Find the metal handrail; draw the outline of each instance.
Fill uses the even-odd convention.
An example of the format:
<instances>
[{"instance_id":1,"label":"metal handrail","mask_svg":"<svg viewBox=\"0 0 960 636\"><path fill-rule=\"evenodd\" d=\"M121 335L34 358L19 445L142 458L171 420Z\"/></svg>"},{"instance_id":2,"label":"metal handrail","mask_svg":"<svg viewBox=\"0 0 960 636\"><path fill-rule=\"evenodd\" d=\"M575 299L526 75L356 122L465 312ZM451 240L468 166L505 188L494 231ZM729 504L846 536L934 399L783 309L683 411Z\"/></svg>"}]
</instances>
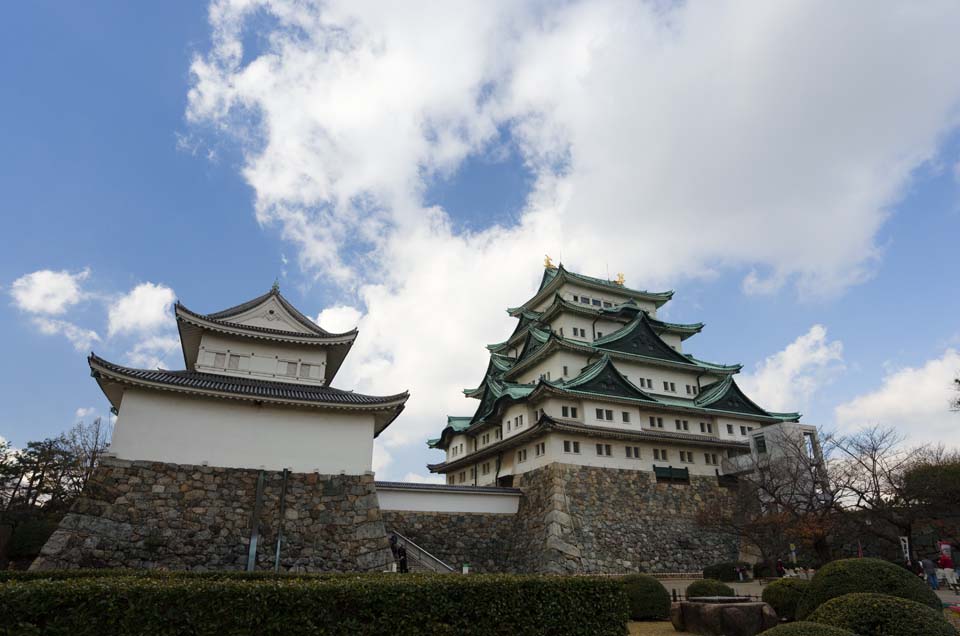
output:
<instances>
[{"instance_id":1,"label":"metal handrail","mask_svg":"<svg viewBox=\"0 0 960 636\"><path fill-rule=\"evenodd\" d=\"M402 534L396 531L390 531L390 534L396 535L398 539L398 543L402 542L407 549L409 558L411 549L423 556L427 557L428 561L415 554L413 555L416 560L430 569L435 572L455 572L454 568L421 547ZM431 563L436 567L431 567Z\"/></svg>"}]
</instances>

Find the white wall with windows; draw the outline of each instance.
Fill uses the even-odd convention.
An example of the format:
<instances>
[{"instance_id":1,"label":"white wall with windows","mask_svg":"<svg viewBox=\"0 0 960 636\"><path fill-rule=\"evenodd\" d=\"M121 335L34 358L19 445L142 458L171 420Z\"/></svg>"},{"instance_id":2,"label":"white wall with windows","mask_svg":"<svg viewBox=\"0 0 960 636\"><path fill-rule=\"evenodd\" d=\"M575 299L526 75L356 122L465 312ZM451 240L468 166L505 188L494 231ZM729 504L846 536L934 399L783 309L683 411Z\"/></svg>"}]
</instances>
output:
<instances>
[{"instance_id":1,"label":"white wall with windows","mask_svg":"<svg viewBox=\"0 0 960 636\"><path fill-rule=\"evenodd\" d=\"M301 346L269 341L255 341L248 338L235 338L206 331L202 336L196 366L196 370L216 374L308 384L323 384L325 376L326 352L323 346Z\"/></svg>"}]
</instances>

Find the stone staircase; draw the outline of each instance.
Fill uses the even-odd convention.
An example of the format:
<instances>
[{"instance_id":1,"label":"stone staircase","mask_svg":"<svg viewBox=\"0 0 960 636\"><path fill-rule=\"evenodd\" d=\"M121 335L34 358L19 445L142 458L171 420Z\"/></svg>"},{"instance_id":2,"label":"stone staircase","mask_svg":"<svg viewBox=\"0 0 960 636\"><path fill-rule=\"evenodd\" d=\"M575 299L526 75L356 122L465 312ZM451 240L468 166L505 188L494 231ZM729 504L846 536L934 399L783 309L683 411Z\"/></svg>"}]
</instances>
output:
<instances>
[{"instance_id":1,"label":"stone staircase","mask_svg":"<svg viewBox=\"0 0 960 636\"><path fill-rule=\"evenodd\" d=\"M387 535L395 535L398 540L398 546L402 545L406 549L408 569L411 572L445 573L452 573L456 572L455 568L444 562L409 539L399 532L388 530Z\"/></svg>"}]
</instances>

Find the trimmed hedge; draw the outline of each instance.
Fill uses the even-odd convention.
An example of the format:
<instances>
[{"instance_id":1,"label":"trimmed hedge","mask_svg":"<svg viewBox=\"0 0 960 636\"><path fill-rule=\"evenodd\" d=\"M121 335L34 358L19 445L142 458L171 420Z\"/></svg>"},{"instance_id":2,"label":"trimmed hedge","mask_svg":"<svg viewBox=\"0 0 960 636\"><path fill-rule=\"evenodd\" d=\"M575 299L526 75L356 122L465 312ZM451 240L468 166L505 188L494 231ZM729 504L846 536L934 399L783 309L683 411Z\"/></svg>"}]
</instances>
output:
<instances>
[{"instance_id":1,"label":"trimmed hedge","mask_svg":"<svg viewBox=\"0 0 960 636\"><path fill-rule=\"evenodd\" d=\"M795 578L782 578L774 581L765 587L762 593L762 600L772 606L782 620L795 621L797 607L806 589L809 585L809 581Z\"/></svg>"},{"instance_id":2,"label":"trimmed hedge","mask_svg":"<svg viewBox=\"0 0 960 636\"><path fill-rule=\"evenodd\" d=\"M660 581L651 576L639 574L625 576L621 579L629 600L630 614L631 620L652 620L669 618L671 605L671 598L669 593Z\"/></svg>"},{"instance_id":3,"label":"trimmed hedge","mask_svg":"<svg viewBox=\"0 0 960 636\"><path fill-rule=\"evenodd\" d=\"M704 579L712 579L727 582L735 582L739 580L736 570L739 567L746 568L748 573L751 568L750 564L745 562L725 562L708 566L703 569L703 575Z\"/></svg>"},{"instance_id":4,"label":"trimmed hedge","mask_svg":"<svg viewBox=\"0 0 960 636\"><path fill-rule=\"evenodd\" d=\"M84 569L71 569L38 571L24 570L0 570L0 584L10 581L57 580L124 577L129 578L222 580L284 580L297 579L320 580L349 577L354 578L360 576L380 576L380 574L343 573L325 572L295 573L264 571L247 572L242 570L196 571L149 569L109 569L88 568Z\"/></svg>"},{"instance_id":5,"label":"trimmed hedge","mask_svg":"<svg viewBox=\"0 0 960 636\"><path fill-rule=\"evenodd\" d=\"M0 635L151 636L178 634L197 636L251 635L266 636L348 634L359 636L414 636L427 633L438 636L477 636L509 632L521 636L548 634L559 636L623 635L626 631L629 604L622 583L615 578L488 575L388 575L381 574L311 578L279 578L260 580L237 580L194 577L80 577L51 580L10 581L0 586Z\"/></svg>"},{"instance_id":6,"label":"trimmed hedge","mask_svg":"<svg viewBox=\"0 0 960 636\"><path fill-rule=\"evenodd\" d=\"M899 566L879 559L867 558L855 558L834 561L827 564L815 574L797 608L796 618L805 619L818 607L829 600L846 594L859 592L885 594L918 602L938 610L942 607L938 597L920 578Z\"/></svg>"},{"instance_id":7,"label":"trimmed hedge","mask_svg":"<svg viewBox=\"0 0 960 636\"><path fill-rule=\"evenodd\" d=\"M802 621L780 625L768 630L762 632L762 636L858 636L849 630L811 622Z\"/></svg>"},{"instance_id":8,"label":"trimmed hedge","mask_svg":"<svg viewBox=\"0 0 960 636\"><path fill-rule=\"evenodd\" d=\"M939 610L932 609L926 605L914 601L882 594L870 593L851 593L829 600L816 609L810 616L810 621L851 630L861 636L956 636L956 632Z\"/></svg>"},{"instance_id":9,"label":"trimmed hedge","mask_svg":"<svg viewBox=\"0 0 960 636\"><path fill-rule=\"evenodd\" d=\"M712 579L704 579L693 582L686 588L686 597L727 596L736 596L737 594L734 589L720 581Z\"/></svg>"}]
</instances>

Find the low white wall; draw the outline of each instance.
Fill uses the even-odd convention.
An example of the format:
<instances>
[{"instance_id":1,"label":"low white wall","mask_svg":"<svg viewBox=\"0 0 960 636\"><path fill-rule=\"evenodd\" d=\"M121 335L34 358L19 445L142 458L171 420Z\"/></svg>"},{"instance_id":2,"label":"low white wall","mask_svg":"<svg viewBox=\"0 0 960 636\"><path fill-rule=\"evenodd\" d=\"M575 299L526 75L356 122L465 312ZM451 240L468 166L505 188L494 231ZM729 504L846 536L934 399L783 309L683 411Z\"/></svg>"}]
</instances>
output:
<instances>
[{"instance_id":1,"label":"low white wall","mask_svg":"<svg viewBox=\"0 0 960 636\"><path fill-rule=\"evenodd\" d=\"M495 513L513 514L517 512L521 495L515 492L496 493L471 491L458 492L441 488L433 489L414 488L406 489L399 487L377 485L377 491L381 510L430 512Z\"/></svg>"},{"instance_id":2,"label":"low white wall","mask_svg":"<svg viewBox=\"0 0 960 636\"><path fill-rule=\"evenodd\" d=\"M172 393L128 389L124 394L110 449L118 458L188 464L207 463L212 466L277 470L288 468L295 472L319 472L323 474L362 474L371 470L374 423L373 415L320 410L259 406L247 402L187 397Z\"/></svg>"}]
</instances>

